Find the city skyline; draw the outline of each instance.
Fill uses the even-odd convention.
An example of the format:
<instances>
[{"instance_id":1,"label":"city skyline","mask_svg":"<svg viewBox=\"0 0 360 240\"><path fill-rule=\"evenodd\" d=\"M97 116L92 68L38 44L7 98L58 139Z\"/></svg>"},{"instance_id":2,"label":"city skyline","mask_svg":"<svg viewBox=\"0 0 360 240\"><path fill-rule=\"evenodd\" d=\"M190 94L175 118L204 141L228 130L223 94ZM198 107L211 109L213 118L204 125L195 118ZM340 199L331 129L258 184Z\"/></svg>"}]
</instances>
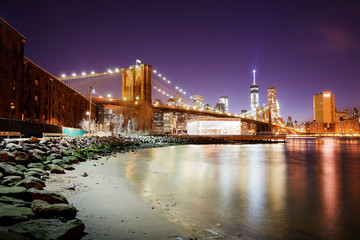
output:
<instances>
[{"instance_id":1,"label":"city skyline","mask_svg":"<svg viewBox=\"0 0 360 240\"><path fill-rule=\"evenodd\" d=\"M200 94L205 97L205 102L214 107L220 96L229 96L229 112L238 113L243 109L250 110L249 87L252 82L252 70L257 69L256 81L259 85L260 105L267 102L267 87L276 87L282 116L285 120L289 114L295 121L313 121L312 96L323 91L331 91L336 97L336 105L337 109L358 107L360 100L356 90L360 88L359 48L356 44L360 38L359 31L355 23L358 18L359 5L344 3L340 4L326 3L326 9L322 4L306 2L298 3L238 3L234 1L220 2L191 2L187 4L161 2L149 3L138 1L137 4L109 2L100 6L96 4L81 2L72 3L65 1L54 5L43 1L29 3L5 1L0 12L0 16L26 37L25 55L57 77L64 72L105 71L109 68L126 67L135 63L135 59L139 59L162 71L168 78L177 82L192 95Z\"/></svg>"}]
</instances>

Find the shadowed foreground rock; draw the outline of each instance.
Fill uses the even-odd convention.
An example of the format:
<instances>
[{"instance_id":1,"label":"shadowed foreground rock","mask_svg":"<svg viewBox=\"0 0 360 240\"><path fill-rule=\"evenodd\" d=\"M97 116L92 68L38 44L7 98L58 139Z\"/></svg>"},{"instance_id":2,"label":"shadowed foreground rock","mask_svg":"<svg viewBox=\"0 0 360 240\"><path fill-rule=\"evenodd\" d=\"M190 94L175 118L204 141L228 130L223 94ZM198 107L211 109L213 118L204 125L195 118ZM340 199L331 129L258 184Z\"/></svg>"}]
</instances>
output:
<instances>
[{"instance_id":1,"label":"shadowed foreground rock","mask_svg":"<svg viewBox=\"0 0 360 240\"><path fill-rule=\"evenodd\" d=\"M30 239L17 233L5 231L0 231L0 239L3 240L28 240Z\"/></svg>"},{"instance_id":2,"label":"shadowed foreground rock","mask_svg":"<svg viewBox=\"0 0 360 240\"><path fill-rule=\"evenodd\" d=\"M75 218L77 213L76 208L68 204L61 203L57 204L50 204L45 201L41 200L34 200L31 204L31 208L36 215L43 218L56 218L73 219Z\"/></svg>"},{"instance_id":3,"label":"shadowed foreground rock","mask_svg":"<svg viewBox=\"0 0 360 240\"><path fill-rule=\"evenodd\" d=\"M18 207L13 205L1 206L0 204L0 224L4 226L7 225L12 225L12 224L28 220L34 218L35 216L31 208L25 207Z\"/></svg>"},{"instance_id":4,"label":"shadowed foreground rock","mask_svg":"<svg viewBox=\"0 0 360 240\"><path fill-rule=\"evenodd\" d=\"M66 222L62 222L61 220L57 219L38 219L36 220L32 220L16 224L9 229L9 231L21 234L32 239L43 240L68 240L79 239L83 236L84 225L82 221L78 219L71 220Z\"/></svg>"}]
</instances>

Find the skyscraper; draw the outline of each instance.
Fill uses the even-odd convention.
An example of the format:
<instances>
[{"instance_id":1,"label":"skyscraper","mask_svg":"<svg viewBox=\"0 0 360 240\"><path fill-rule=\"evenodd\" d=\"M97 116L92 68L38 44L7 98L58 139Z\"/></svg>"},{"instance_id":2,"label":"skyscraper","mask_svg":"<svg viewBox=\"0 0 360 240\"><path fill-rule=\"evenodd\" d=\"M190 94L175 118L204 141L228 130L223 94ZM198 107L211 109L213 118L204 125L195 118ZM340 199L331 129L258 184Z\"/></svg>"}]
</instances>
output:
<instances>
[{"instance_id":1,"label":"skyscraper","mask_svg":"<svg viewBox=\"0 0 360 240\"><path fill-rule=\"evenodd\" d=\"M225 107L225 112L228 112L228 96L220 96L220 103L223 103Z\"/></svg>"},{"instance_id":2,"label":"skyscraper","mask_svg":"<svg viewBox=\"0 0 360 240\"><path fill-rule=\"evenodd\" d=\"M279 117L279 110L277 98L276 87L270 87L268 88L267 89L268 105L271 111L272 120Z\"/></svg>"},{"instance_id":3,"label":"skyscraper","mask_svg":"<svg viewBox=\"0 0 360 240\"><path fill-rule=\"evenodd\" d=\"M254 118L256 115L256 110L259 106L259 86L256 84L255 77L256 70L253 70L253 85L252 83L250 91L251 93L251 113Z\"/></svg>"},{"instance_id":4,"label":"skyscraper","mask_svg":"<svg viewBox=\"0 0 360 240\"><path fill-rule=\"evenodd\" d=\"M316 122L320 122L327 123L327 124L335 122L335 104L334 95L329 91L325 91L319 94L315 94L313 97L314 111L314 119Z\"/></svg>"},{"instance_id":5,"label":"skyscraper","mask_svg":"<svg viewBox=\"0 0 360 240\"><path fill-rule=\"evenodd\" d=\"M194 106L198 108L204 108L204 97L200 95L195 95L192 97L194 104Z\"/></svg>"}]
</instances>

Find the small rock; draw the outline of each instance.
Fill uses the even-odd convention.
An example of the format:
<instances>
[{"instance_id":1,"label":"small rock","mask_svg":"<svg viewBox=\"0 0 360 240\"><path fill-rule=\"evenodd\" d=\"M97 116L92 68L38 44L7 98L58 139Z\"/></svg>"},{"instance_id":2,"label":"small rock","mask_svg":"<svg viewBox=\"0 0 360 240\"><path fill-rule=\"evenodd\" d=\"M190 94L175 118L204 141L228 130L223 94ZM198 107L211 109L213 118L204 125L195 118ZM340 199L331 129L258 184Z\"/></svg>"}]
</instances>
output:
<instances>
[{"instance_id":1,"label":"small rock","mask_svg":"<svg viewBox=\"0 0 360 240\"><path fill-rule=\"evenodd\" d=\"M35 137L31 137L30 140L33 142L40 142L40 139L39 139Z\"/></svg>"},{"instance_id":2,"label":"small rock","mask_svg":"<svg viewBox=\"0 0 360 240\"><path fill-rule=\"evenodd\" d=\"M63 174L65 174L65 172L63 168L57 165L53 164L49 164L48 166L50 169L50 173Z\"/></svg>"},{"instance_id":3,"label":"small rock","mask_svg":"<svg viewBox=\"0 0 360 240\"><path fill-rule=\"evenodd\" d=\"M218 227L222 227L222 224L220 223L216 223L217 228Z\"/></svg>"},{"instance_id":4,"label":"small rock","mask_svg":"<svg viewBox=\"0 0 360 240\"><path fill-rule=\"evenodd\" d=\"M85 171L84 174L83 174L80 176L87 177L88 177L88 175Z\"/></svg>"}]
</instances>

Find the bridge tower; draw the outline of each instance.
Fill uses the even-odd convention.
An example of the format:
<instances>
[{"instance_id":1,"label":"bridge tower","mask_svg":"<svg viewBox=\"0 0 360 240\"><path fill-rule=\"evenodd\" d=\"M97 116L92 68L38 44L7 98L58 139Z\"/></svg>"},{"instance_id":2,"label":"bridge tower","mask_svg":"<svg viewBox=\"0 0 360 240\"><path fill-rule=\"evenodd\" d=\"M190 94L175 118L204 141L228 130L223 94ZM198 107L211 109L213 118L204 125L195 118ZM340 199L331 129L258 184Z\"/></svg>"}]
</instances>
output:
<instances>
[{"instance_id":1,"label":"bridge tower","mask_svg":"<svg viewBox=\"0 0 360 240\"><path fill-rule=\"evenodd\" d=\"M150 105L152 100L151 97L151 77L152 67L147 64L141 64L137 66L132 66L128 68L121 68L122 76L122 100L131 101L135 101L144 102Z\"/></svg>"}]
</instances>

